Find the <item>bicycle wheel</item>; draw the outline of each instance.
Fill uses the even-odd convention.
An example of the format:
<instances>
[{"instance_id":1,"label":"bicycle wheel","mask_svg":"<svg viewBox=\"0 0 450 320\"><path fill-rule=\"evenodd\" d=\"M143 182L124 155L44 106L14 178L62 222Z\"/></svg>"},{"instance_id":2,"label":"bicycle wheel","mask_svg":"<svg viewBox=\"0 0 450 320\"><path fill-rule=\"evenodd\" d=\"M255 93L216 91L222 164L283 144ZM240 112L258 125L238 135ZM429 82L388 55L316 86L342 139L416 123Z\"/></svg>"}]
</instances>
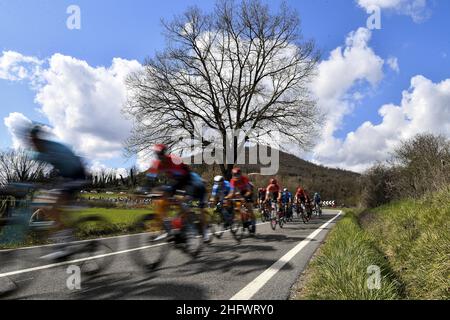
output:
<instances>
[{"instance_id":1,"label":"bicycle wheel","mask_svg":"<svg viewBox=\"0 0 450 320\"><path fill-rule=\"evenodd\" d=\"M283 228L285 223L284 216L283 212L282 214L279 214L279 215L278 221L280 228Z\"/></svg>"},{"instance_id":2,"label":"bicycle wheel","mask_svg":"<svg viewBox=\"0 0 450 320\"><path fill-rule=\"evenodd\" d=\"M278 224L277 219L277 214L274 210L272 211L271 212L271 219L270 221L272 230L276 231L277 222Z\"/></svg>"},{"instance_id":3,"label":"bicycle wheel","mask_svg":"<svg viewBox=\"0 0 450 320\"><path fill-rule=\"evenodd\" d=\"M261 222L264 223L266 222L266 214L264 209L263 209L260 211L261 215Z\"/></svg>"},{"instance_id":4,"label":"bicycle wheel","mask_svg":"<svg viewBox=\"0 0 450 320\"><path fill-rule=\"evenodd\" d=\"M210 231L215 238L220 239L222 238L225 231L226 231L225 222L221 213L216 211L214 211L209 217L209 225Z\"/></svg>"},{"instance_id":5,"label":"bicycle wheel","mask_svg":"<svg viewBox=\"0 0 450 320\"><path fill-rule=\"evenodd\" d=\"M72 259L75 260L81 259L82 260L87 259L81 262L81 271L86 274L91 275L96 274L101 272L111 265L113 258L111 254L113 250L107 240L92 239L93 240L72 244L63 244L63 246L68 246L69 250L73 253L66 257L64 257L64 260ZM78 220L75 224L75 235L80 241L88 237L97 237L107 234L112 227L108 221L102 217L98 216L90 216Z\"/></svg>"},{"instance_id":6,"label":"bicycle wheel","mask_svg":"<svg viewBox=\"0 0 450 320\"><path fill-rule=\"evenodd\" d=\"M159 267L164 261L170 251L168 230L161 229L161 222L156 217L156 215L148 214L139 219L135 225L135 228L138 234L129 238L131 242L128 247L134 247L138 250L132 253L132 257L137 264L145 270L152 271Z\"/></svg>"},{"instance_id":7,"label":"bicycle wheel","mask_svg":"<svg viewBox=\"0 0 450 320\"><path fill-rule=\"evenodd\" d=\"M182 232L185 242L183 247L183 251L190 256L194 258L197 257L203 248L203 237L201 224L198 217L195 213L189 213L184 226Z\"/></svg>"}]
</instances>

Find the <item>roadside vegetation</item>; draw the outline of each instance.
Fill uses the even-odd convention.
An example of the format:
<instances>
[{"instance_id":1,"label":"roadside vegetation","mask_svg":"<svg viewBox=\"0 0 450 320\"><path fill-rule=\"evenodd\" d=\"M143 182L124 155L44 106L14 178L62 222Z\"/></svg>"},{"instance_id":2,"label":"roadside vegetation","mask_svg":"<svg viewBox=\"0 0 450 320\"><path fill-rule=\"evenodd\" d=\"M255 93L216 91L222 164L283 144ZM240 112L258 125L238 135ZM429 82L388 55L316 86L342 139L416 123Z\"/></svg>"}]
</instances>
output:
<instances>
[{"instance_id":1,"label":"roadside vegetation","mask_svg":"<svg viewBox=\"0 0 450 320\"><path fill-rule=\"evenodd\" d=\"M360 210L345 210L345 215L330 233L327 240L309 266L304 277L302 286L295 298L304 299L450 299L450 142L444 138L426 134L405 142L397 149L388 163L378 164L364 175L363 205ZM366 269L373 264L381 268L381 290L369 290L366 283L369 276Z\"/></svg>"}]
</instances>

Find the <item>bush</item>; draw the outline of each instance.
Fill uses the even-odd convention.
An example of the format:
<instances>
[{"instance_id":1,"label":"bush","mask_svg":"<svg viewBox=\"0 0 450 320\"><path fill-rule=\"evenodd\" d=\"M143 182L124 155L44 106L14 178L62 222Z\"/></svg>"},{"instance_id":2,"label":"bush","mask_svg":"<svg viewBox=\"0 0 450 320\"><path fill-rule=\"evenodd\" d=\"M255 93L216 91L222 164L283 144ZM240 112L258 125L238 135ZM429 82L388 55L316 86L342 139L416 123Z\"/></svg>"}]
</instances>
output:
<instances>
[{"instance_id":1,"label":"bush","mask_svg":"<svg viewBox=\"0 0 450 320\"><path fill-rule=\"evenodd\" d=\"M450 141L441 136L437 136L430 134L417 135L417 136L410 140L404 141L394 152L391 160L384 164L379 163L365 173L363 177L363 193L362 202L365 207L372 208L388 203L394 200L398 200L406 198L418 199L429 193L435 192L450 184Z\"/></svg>"}]
</instances>

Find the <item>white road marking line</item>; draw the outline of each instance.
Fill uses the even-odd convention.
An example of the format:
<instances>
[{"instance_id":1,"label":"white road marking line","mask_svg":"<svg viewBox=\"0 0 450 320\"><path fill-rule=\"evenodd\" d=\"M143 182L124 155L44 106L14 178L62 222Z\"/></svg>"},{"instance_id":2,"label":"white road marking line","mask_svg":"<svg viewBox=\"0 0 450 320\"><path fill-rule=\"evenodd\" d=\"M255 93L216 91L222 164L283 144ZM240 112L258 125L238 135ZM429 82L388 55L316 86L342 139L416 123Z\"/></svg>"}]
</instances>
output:
<instances>
[{"instance_id":1,"label":"white road marking line","mask_svg":"<svg viewBox=\"0 0 450 320\"><path fill-rule=\"evenodd\" d=\"M327 222L310 234L307 238L302 241L295 247L286 254L250 283L229 300L250 300L260 289L292 259L313 240L314 240L316 236L336 219L343 213L339 212L336 216Z\"/></svg>"},{"instance_id":2,"label":"white road marking line","mask_svg":"<svg viewBox=\"0 0 450 320\"><path fill-rule=\"evenodd\" d=\"M36 267L20 270L4 273L0 274L0 278L2 278L21 274L33 272L48 269L66 265L74 264L93 260L123 254L147 249L160 246L167 245L168 243L146 246L132 249L124 250L106 254L83 258L57 263Z\"/></svg>"},{"instance_id":3,"label":"white road marking line","mask_svg":"<svg viewBox=\"0 0 450 320\"><path fill-rule=\"evenodd\" d=\"M169 243L162 243L162 244L146 246L114 252L106 254L100 255L84 258L68 261L58 263L50 264L42 266L30 268L0 274L0 278L2 278L21 274L33 272L48 269L66 265L74 264L93 260L123 254L137 251L144 250L160 246L166 245ZM263 225L268 223L260 223L259 225ZM229 230L225 231L229 233ZM88 241L90 240L85 240Z\"/></svg>"},{"instance_id":4,"label":"white road marking line","mask_svg":"<svg viewBox=\"0 0 450 320\"><path fill-rule=\"evenodd\" d=\"M135 234L131 234L116 236L107 237L91 239L74 241L70 242L64 243L69 245L74 244L78 244L87 242L92 241L99 241L117 239L138 236L146 234L147 233L139 233ZM62 244L60 243L56 244L52 244L42 245L33 246L18 248L10 249L6 249L0 250L0 253L5 252L19 251L36 249L49 247L58 246Z\"/></svg>"}]
</instances>

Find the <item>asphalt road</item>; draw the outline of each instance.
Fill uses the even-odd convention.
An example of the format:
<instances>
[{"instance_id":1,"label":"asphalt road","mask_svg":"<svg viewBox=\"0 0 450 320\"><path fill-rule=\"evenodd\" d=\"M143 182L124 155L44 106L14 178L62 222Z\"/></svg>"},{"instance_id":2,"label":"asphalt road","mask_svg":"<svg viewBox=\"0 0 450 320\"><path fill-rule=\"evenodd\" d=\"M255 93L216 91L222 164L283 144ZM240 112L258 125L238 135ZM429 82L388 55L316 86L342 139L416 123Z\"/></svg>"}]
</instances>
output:
<instances>
[{"instance_id":1,"label":"asphalt road","mask_svg":"<svg viewBox=\"0 0 450 320\"><path fill-rule=\"evenodd\" d=\"M136 245L136 236L125 236L101 240L112 249L113 254L107 257L108 268L100 275L93 277L81 273L81 289L70 290L67 285L69 267L91 262L71 262L60 265L48 265L37 258L52 251L53 247L31 248L13 252L21 255L21 265L0 264L0 287L13 279L22 289L7 298L12 299L135 299L225 300L232 299L244 300L251 299L274 300L287 300L291 289L311 258L339 217L338 211L324 211L322 218L314 218L308 225L298 221L289 224L283 229L272 230L269 224L258 225L256 238L245 238L239 245L229 234L207 246L195 261L180 251L172 249L163 265L154 272L148 273L136 264L132 256L138 252L148 254L160 248L135 249L141 247ZM5 257L6 252L0 252L0 257Z\"/></svg>"}]
</instances>

